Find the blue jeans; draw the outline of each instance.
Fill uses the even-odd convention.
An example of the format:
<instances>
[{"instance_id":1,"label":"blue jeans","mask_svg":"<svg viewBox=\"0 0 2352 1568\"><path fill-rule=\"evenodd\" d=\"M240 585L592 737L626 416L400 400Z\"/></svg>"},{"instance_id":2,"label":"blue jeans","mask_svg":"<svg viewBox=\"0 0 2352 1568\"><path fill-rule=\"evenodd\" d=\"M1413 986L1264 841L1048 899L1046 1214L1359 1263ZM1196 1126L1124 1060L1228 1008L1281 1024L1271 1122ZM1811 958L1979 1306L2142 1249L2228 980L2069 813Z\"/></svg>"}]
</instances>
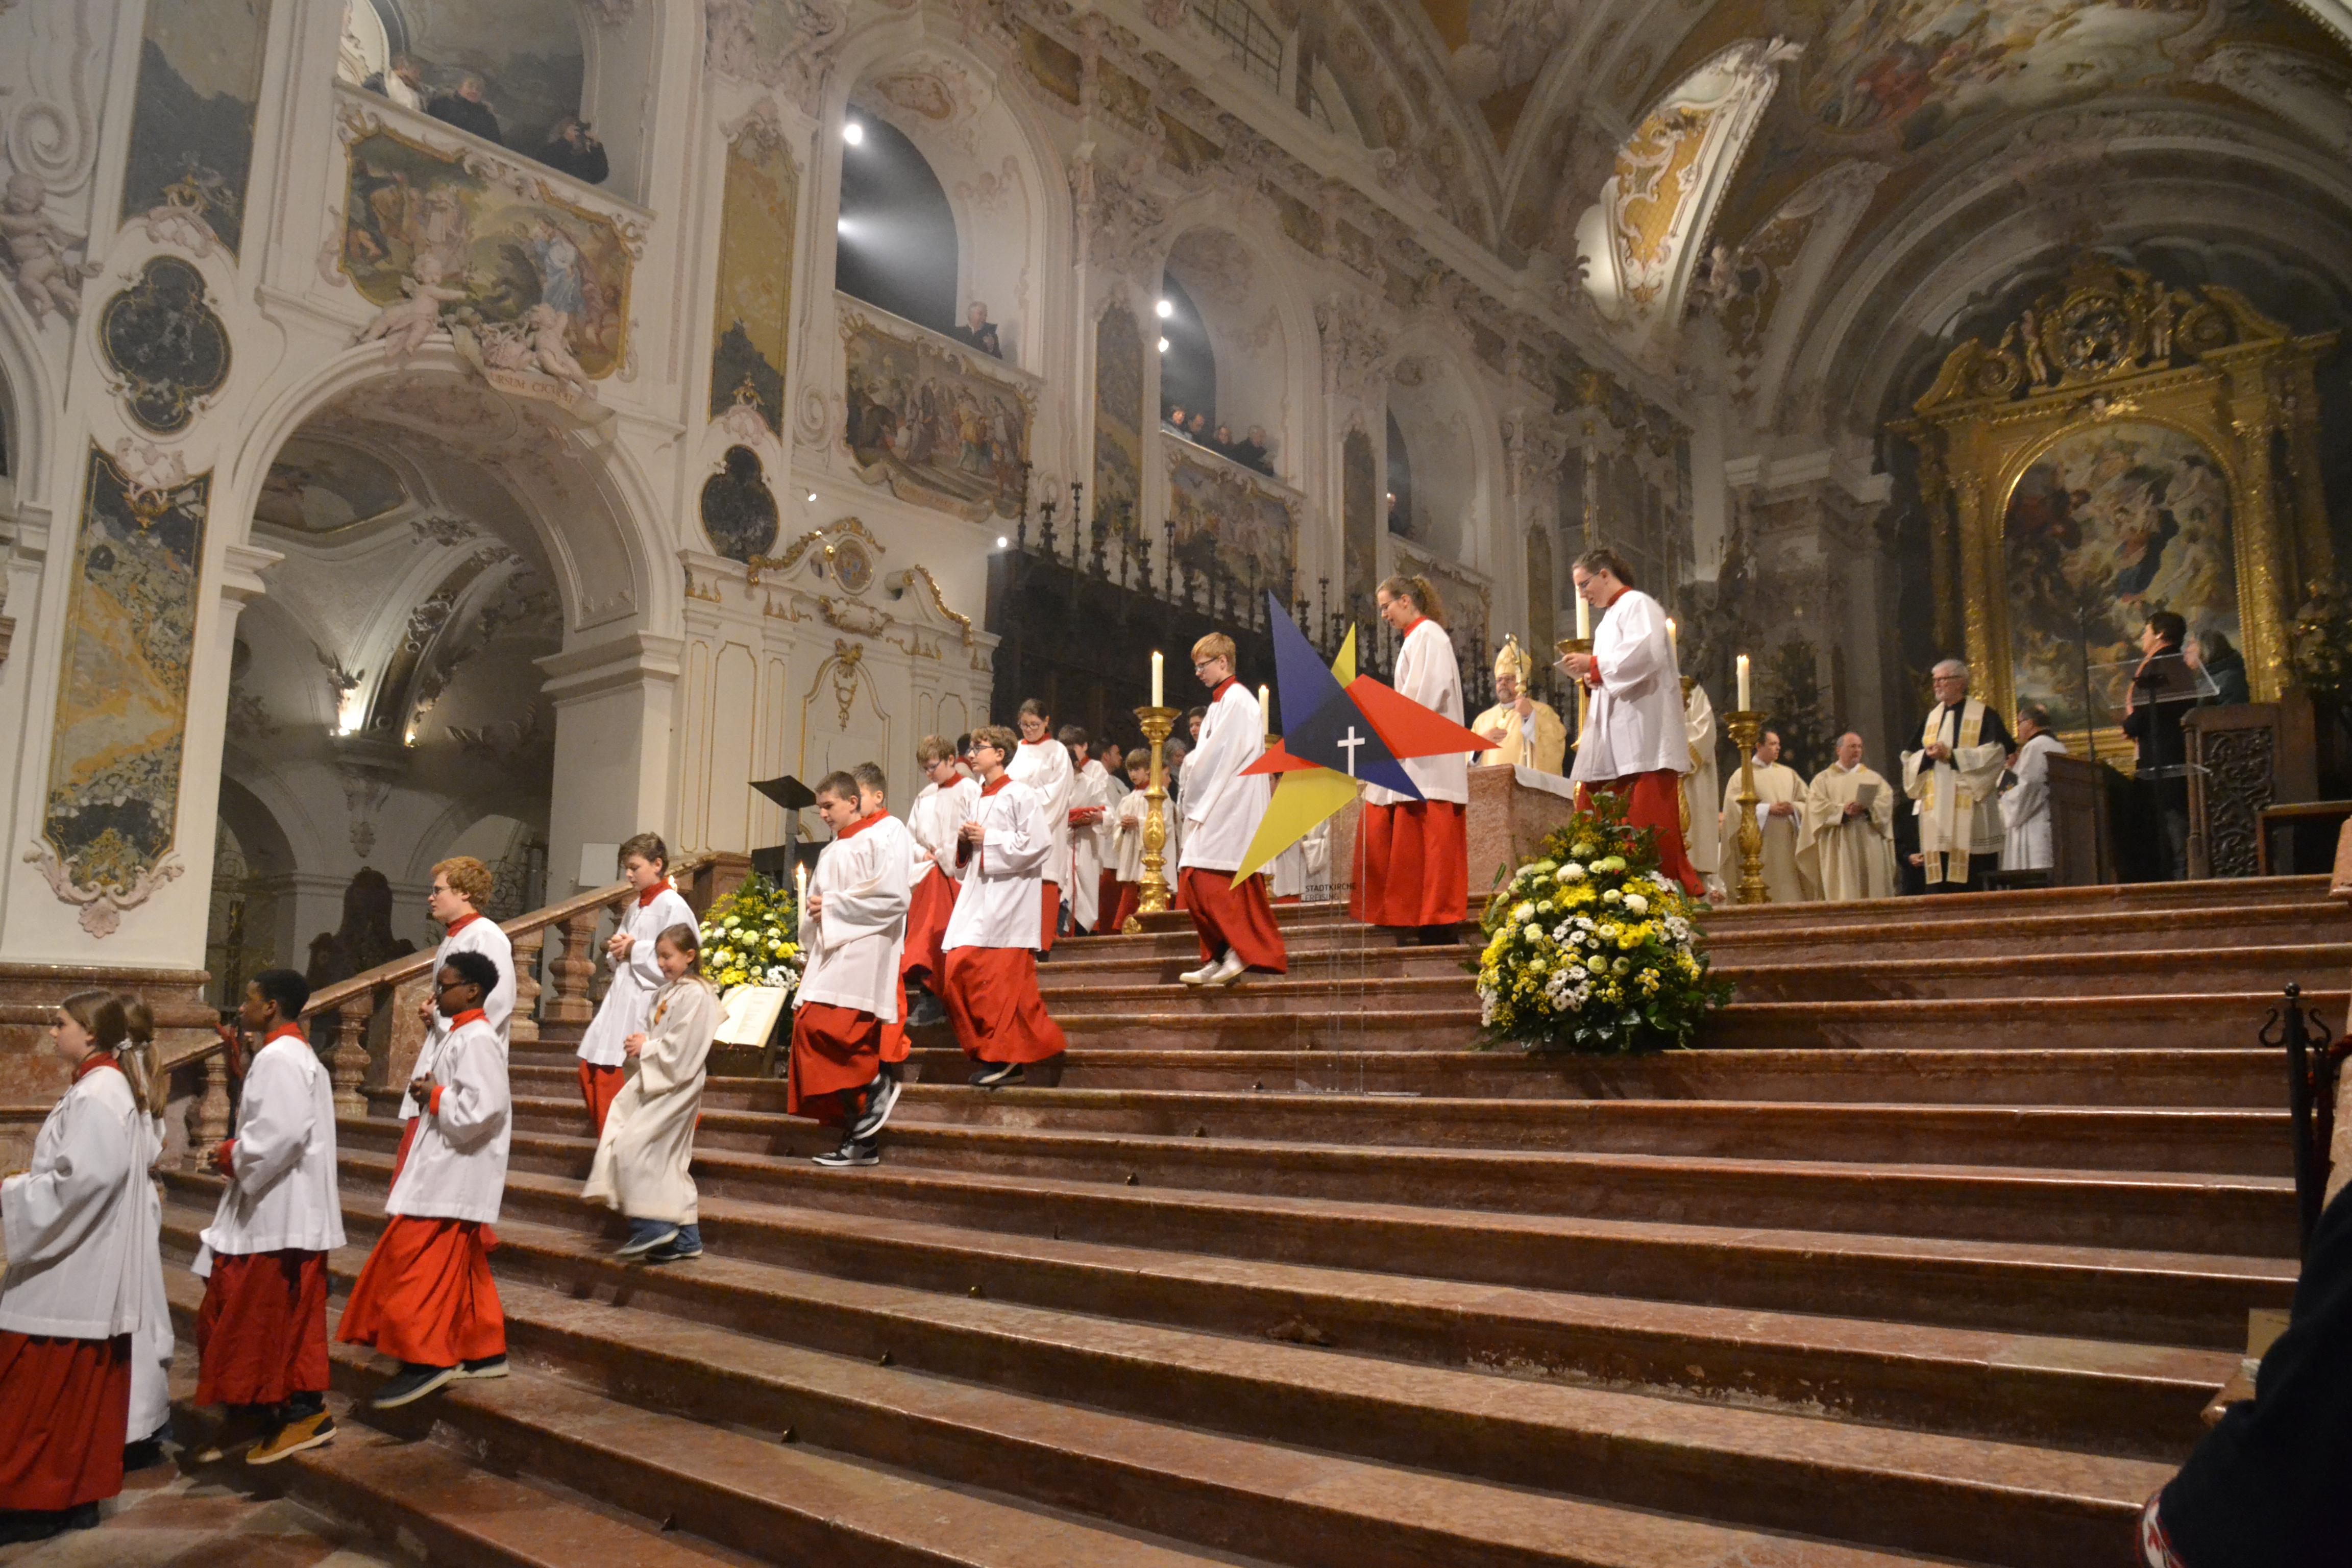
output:
<instances>
[{"instance_id":1,"label":"blue jeans","mask_svg":"<svg viewBox=\"0 0 2352 1568\"><path fill-rule=\"evenodd\" d=\"M630 1231L629 1240L633 1243L644 1241L665 1231L679 1228L668 1222L632 1217L628 1221Z\"/></svg>"}]
</instances>

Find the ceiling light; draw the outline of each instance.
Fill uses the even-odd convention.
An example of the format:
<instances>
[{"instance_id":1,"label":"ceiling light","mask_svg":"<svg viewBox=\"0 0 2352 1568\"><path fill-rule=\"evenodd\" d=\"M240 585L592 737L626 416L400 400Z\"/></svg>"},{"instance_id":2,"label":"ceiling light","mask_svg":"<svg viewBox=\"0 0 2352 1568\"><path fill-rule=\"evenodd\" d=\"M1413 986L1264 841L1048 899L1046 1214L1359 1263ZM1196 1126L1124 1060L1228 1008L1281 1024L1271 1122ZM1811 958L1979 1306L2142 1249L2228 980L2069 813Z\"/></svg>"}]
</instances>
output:
<instances>
[{"instance_id":1,"label":"ceiling light","mask_svg":"<svg viewBox=\"0 0 2352 1568\"><path fill-rule=\"evenodd\" d=\"M862 123L851 120L845 122L842 134L844 142L848 145L855 146L862 144L865 134Z\"/></svg>"},{"instance_id":2,"label":"ceiling light","mask_svg":"<svg viewBox=\"0 0 2352 1568\"><path fill-rule=\"evenodd\" d=\"M1164 337L1158 339L1157 351L1163 354L1170 350L1170 341Z\"/></svg>"},{"instance_id":3,"label":"ceiling light","mask_svg":"<svg viewBox=\"0 0 2352 1568\"><path fill-rule=\"evenodd\" d=\"M845 216L837 216L836 223L836 235L842 237L847 237L852 231L852 225L850 220Z\"/></svg>"},{"instance_id":4,"label":"ceiling light","mask_svg":"<svg viewBox=\"0 0 2352 1568\"><path fill-rule=\"evenodd\" d=\"M1156 313L1160 320L1167 320L1173 316L1174 308L1171 300L1162 298L1156 302Z\"/></svg>"},{"instance_id":5,"label":"ceiling light","mask_svg":"<svg viewBox=\"0 0 2352 1568\"><path fill-rule=\"evenodd\" d=\"M809 491L806 497L808 502L813 504L816 502L818 499L817 493L814 491Z\"/></svg>"},{"instance_id":6,"label":"ceiling light","mask_svg":"<svg viewBox=\"0 0 2352 1568\"><path fill-rule=\"evenodd\" d=\"M1007 548L1010 541L1004 536L1001 535L996 538L996 546L1000 549Z\"/></svg>"}]
</instances>

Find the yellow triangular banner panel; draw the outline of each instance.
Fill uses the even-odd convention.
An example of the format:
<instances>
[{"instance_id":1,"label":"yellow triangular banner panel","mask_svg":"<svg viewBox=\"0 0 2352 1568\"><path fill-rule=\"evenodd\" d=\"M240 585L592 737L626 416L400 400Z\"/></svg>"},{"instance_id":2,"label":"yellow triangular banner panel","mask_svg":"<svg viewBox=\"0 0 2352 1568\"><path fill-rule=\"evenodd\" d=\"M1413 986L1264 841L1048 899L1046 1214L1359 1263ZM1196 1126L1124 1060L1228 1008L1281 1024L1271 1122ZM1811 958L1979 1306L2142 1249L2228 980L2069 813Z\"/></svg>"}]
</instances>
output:
<instances>
[{"instance_id":1,"label":"yellow triangular banner panel","mask_svg":"<svg viewBox=\"0 0 2352 1568\"><path fill-rule=\"evenodd\" d=\"M1356 798L1356 783L1340 773L1324 767L1282 773L1278 778L1271 804L1233 878L1236 882L1269 865L1278 856ZM1342 657L1351 656L1351 646Z\"/></svg>"}]
</instances>

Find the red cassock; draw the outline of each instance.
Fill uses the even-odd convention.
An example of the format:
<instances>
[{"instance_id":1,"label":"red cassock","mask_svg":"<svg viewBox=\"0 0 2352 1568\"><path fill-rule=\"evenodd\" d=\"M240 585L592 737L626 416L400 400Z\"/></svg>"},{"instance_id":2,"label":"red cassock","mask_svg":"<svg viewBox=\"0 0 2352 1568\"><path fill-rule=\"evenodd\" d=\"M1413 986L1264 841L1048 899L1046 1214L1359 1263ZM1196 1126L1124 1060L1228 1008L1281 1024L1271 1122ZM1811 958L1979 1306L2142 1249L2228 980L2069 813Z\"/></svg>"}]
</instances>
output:
<instances>
[{"instance_id":1,"label":"red cassock","mask_svg":"<svg viewBox=\"0 0 2352 1568\"><path fill-rule=\"evenodd\" d=\"M983 1061L1028 1064L1064 1053L1068 1045L1061 1027L1047 1015L1037 988L1034 955L1028 949L969 946L949 950L946 958L946 988L942 996L957 1037L968 1055Z\"/></svg>"},{"instance_id":2,"label":"red cassock","mask_svg":"<svg viewBox=\"0 0 2352 1568\"><path fill-rule=\"evenodd\" d=\"M1061 899L1061 890L1058 882L1049 880L1043 883L1041 894L1042 915L1040 952L1049 952L1053 947L1057 930Z\"/></svg>"},{"instance_id":3,"label":"red cassock","mask_svg":"<svg viewBox=\"0 0 2352 1568\"><path fill-rule=\"evenodd\" d=\"M1661 872L1678 882L1691 897L1704 896L1704 882L1687 858L1681 826L1682 799L1681 775L1669 770L1656 770L1622 778L1578 785L1577 805L1580 810L1589 807L1591 790L1598 789L1621 796L1626 802L1626 821L1631 827L1652 827Z\"/></svg>"},{"instance_id":4,"label":"red cassock","mask_svg":"<svg viewBox=\"0 0 2352 1568\"><path fill-rule=\"evenodd\" d=\"M442 1367L506 1353L503 1313L487 1257L497 1238L489 1227L477 1221L399 1215L391 1217L353 1286L337 1331L339 1341L369 1345L404 1363Z\"/></svg>"},{"instance_id":5,"label":"red cassock","mask_svg":"<svg viewBox=\"0 0 2352 1568\"><path fill-rule=\"evenodd\" d=\"M835 1124L843 1121L845 1110L839 1097L874 1081L881 1065L884 1026L873 1014L826 1003L807 1002L795 1010L788 1071L787 1111Z\"/></svg>"},{"instance_id":6,"label":"red cassock","mask_svg":"<svg viewBox=\"0 0 2352 1568\"><path fill-rule=\"evenodd\" d=\"M325 1252L290 1249L272 1252L215 1256L194 1331L202 1365L194 1402L201 1405L278 1405L297 1392L326 1392L330 1374L326 1314L329 1284Z\"/></svg>"},{"instance_id":7,"label":"red cassock","mask_svg":"<svg viewBox=\"0 0 2352 1568\"><path fill-rule=\"evenodd\" d=\"M592 1120L595 1134L601 1136L611 1105L627 1081L625 1068L619 1066L605 1067L582 1060L578 1064L578 1078L584 1102Z\"/></svg>"},{"instance_id":8,"label":"red cassock","mask_svg":"<svg viewBox=\"0 0 2352 1568\"><path fill-rule=\"evenodd\" d=\"M1286 973L1286 954L1272 910L1263 874L1254 874L1235 885L1230 872L1189 866L1179 874L1186 897L1185 905L1199 935L1204 960L1214 960L1229 948L1253 971Z\"/></svg>"},{"instance_id":9,"label":"red cassock","mask_svg":"<svg viewBox=\"0 0 2352 1568\"><path fill-rule=\"evenodd\" d=\"M1099 875L1097 889L1097 920L1093 931L1097 935L1117 934L1119 929L1120 918L1118 911L1122 884L1118 882L1115 869L1105 869Z\"/></svg>"},{"instance_id":10,"label":"red cassock","mask_svg":"<svg viewBox=\"0 0 2352 1568\"><path fill-rule=\"evenodd\" d=\"M1118 886L1113 920L1107 934L1117 934L1124 931L1127 921L1139 913L1141 883L1138 882L1119 882Z\"/></svg>"},{"instance_id":11,"label":"red cassock","mask_svg":"<svg viewBox=\"0 0 2352 1568\"><path fill-rule=\"evenodd\" d=\"M943 938L957 898L957 883L935 866L929 866L912 886L905 928L906 935L901 963L901 978L936 991L944 968Z\"/></svg>"},{"instance_id":12,"label":"red cassock","mask_svg":"<svg viewBox=\"0 0 2352 1568\"><path fill-rule=\"evenodd\" d=\"M1379 926L1418 927L1454 923L1467 918L1468 876L1465 805L1454 802L1423 801L1390 805L1363 805L1357 831L1356 866L1349 910L1353 918Z\"/></svg>"},{"instance_id":13,"label":"red cassock","mask_svg":"<svg viewBox=\"0 0 2352 1568\"><path fill-rule=\"evenodd\" d=\"M131 1377L131 1336L126 1333L104 1340L29 1335L0 1330L0 1511L65 1510L115 1496L121 1490Z\"/></svg>"}]
</instances>

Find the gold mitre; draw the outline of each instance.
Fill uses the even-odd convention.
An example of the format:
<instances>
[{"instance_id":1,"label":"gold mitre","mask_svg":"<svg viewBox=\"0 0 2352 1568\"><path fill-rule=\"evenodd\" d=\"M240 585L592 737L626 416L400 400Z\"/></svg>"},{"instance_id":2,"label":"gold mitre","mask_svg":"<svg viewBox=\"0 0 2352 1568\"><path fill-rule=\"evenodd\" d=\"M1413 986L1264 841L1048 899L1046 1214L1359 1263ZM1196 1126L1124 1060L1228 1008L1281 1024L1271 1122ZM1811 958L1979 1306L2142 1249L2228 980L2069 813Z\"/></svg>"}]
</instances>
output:
<instances>
[{"instance_id":1,"label":"gold mitre","mask_svg":"<svg viewBox=\"0 0 2352 1568\"><path fill-rule=\"evenodd\" d=\"M1494 674L1499 676L1507 673L1523 685L1529 680L1534 668L1532 659L1518 644L1515 634L1507 634L1505 644L1497 653L1494 666Z\"/></svg>"}]
</instances>

